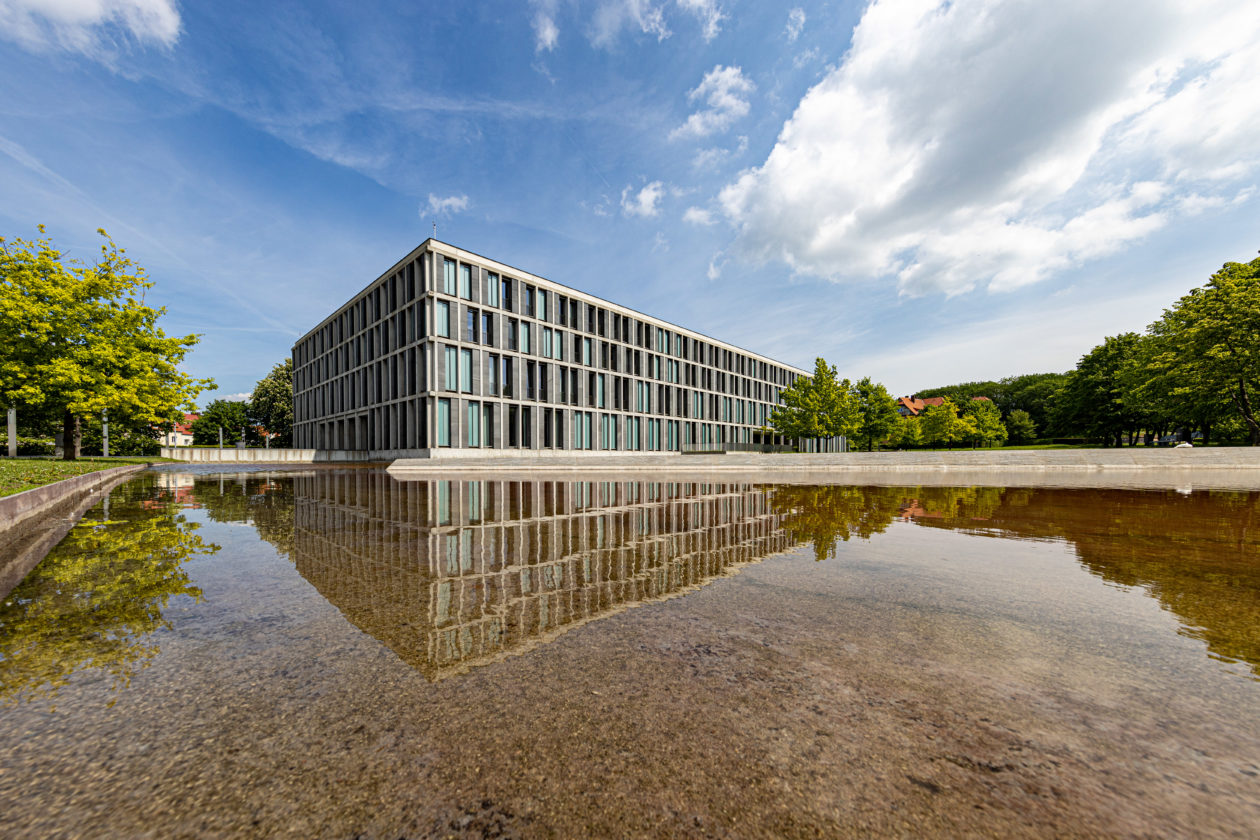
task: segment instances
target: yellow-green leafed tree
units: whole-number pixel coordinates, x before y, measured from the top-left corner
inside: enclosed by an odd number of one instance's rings
[[[852,437],[860,428],[860,405],[851,392],[852,386],[848,379],[839,380],[836,368],[827,364],[823,358],[818,357],[813,377],[801,377],[781,392],[780,399],[782,404],[774,409],[769,418],[769,426],[777,433],[790,438],[828,438],[842,436]]]
[[[177,367],[200,336],[168,337],[156,323],[166,310],[145,305],[144,294],[152,285],[142,268],[125,255],[102,229],[98,231],[104,240],[96,263],[91,265],[69,258],[44,237],[31,241],[0,238],[0,407],[22,407],[62,417],[67,460],[76,457],[80,418],[105,412],[120,420],[163,425],[178,419],[181,411],[192,410],[192,401],[202,389],[214,387],[212,380],[192,378]]]

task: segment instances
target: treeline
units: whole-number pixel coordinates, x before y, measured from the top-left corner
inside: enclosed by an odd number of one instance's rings
[[[193,446],[216,446],[220,441],[220,429],[224,446],[235,446],[242,438],[247,445],[287,448],[292,446],[293,400],[291,358],[274,366],[267,376],[258,381],[248,401],[220,400],[212,401],[192,424]]]
[[[1109,337],[1082,357],[1073,371],[1009,377],[995,382],[970,382],[919,391],[917,397],[947,397],[960,405],[975,396],[986,396],[996,405],[1008,429],[1025,414],[1036,438],[1084,438],[1112,447],[1172,436],[1260,444],[1260,425],[1257,421],[1257,393],[1260,389],[1260,258],[1247,263],[1227,263],[1202,287],[1193,289],[1174,304],[1142,334],[1132,332]]]

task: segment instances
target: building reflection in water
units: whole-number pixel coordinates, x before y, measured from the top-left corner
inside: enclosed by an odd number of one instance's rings
[[[330,472],[294,477],[294,532],[292,554],[298,571],[350,620],[434,681],[543,643],[572,628],[641,602],[667,598],[794,545],[766,489],[754,485],[650,482],[395,481],[383,472]]]

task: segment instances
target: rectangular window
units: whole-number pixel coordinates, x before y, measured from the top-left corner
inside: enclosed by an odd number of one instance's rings
[[[543,321],[548,320],[548,293],[543,290],[538,290],[537,309],[537,318]]]
[[[503,395],[509,397],[513,396],[513,367],[511,357],[504,357],[503,360],[501,383]]]
[[[450,399],[438,399],[437,406],[437,445],[440,447],[449,447],[451,438],[451,419],[450,410],[451,408]]]
[[[493,346],[493,315],[488,312],[483,312],[481,316],[481,339],[483,344]]]
[[[531,361],[527,361],[525,368],[525,383],[524,394],[527,399],[533,399],[535,395],[536,362]]]
[[[517,406],[513,405],[508,405],[508,424],[507,428],[508,436],[508,446],[513,447],[519,446],[519,411]]]
[[[483,304],[489,307],[497,307],[499,304],[500,282],[498,274],[493,273],[488,273],[485,288],[486,289]]]
[[[523,448],[533,448],[532,433],[532,412],[531,408],[524,406],[521,411],[521,439]]]
[[[467,445],[470,447],[481,447],[481,423],[482,419],[481,404],[475,401],[471,401],[467,403]]]
[[[460,390],[466,393],[471,393],[472,389],[472,351],[468,349],[460,349]]]
[[[530,317],[535,317],[535,289],[530,286],[526,286],[524,292],[524,309],[523,314]]]
[[[495,448],[494,435],[494,406],[487,402],[483,407],[483,425],[482,430],[485,447]]]
[[[552,358],[552,330],[548,328],[544,327],[542,330],[541,355],[545,358]]]
[[[457,349],[449,345],[444,348],[445,376],[444,385],[446,390],[454,391],[458,390]]]
[[[543,410],[542,437],[542,444],[543,448],[553,448],[553,410],[548,408]]]
[[[605,391],[606,385],[606,374],[598,374],[596,381],[596,406],[602,408],[606,408],[606,395]]]
[[[486,383],[486,394],[498,396],[498,378],[499,356],[495,355],[487,355]]]
[[[512,279],[504,277],[501,283],[501,304],[503,308],[508,311],[512,311]]]
[[[559,387],[558,402],[567,404],[568,400],[567,394],[568,390],[568,376],[564,367],[557,367],[557,378]]]
[[[466,312],[465,333],[464,340],[474,343],[479,343],[478,331],[479,327],[478,311],[469,307]]]
[[[434,305],[435,332],[436,336],[449,338],[451,333],[450,326],[450,307],[448,302],[439,300]]]
[[[519,322],[515,319],[508,319],[507,335],[508,345],[507,349],[514,350],[518,349]]]
[[[558,323],[561,325],[567,325],[567,312],[568,308],[567,299],[563,296],[557,296],[557,305]]]
[[[564,332],[557,330],[554,333],[554,339],[553,344],[554,356],[556,360],[561,361],[564,359]]]
[[[592,365],[592,340],[589,338],[584,338],[582,346],[582,364],[588,366]]]
[[[472,290],[473,286],[471,265],[460,265],[460,296],[466,299],[472,300]]]
[[[446,294],[454,296],[456,293],[456,262],[446,257],[443,267],[443,284],[442,291]]]
[[[519,344],[521,353],[531,353],[531,325],[526,322],[520,322],[520,339]]]

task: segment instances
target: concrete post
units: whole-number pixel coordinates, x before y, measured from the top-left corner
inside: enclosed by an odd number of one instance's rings
[[[221,426],[218,429],[218,433],[219,445],[218,447],[221,451],[223,448],[223,430]]]
[[[8,457],[16,458],[17,454],[17,421],[16,408],[10,407],[7,412]]]
[[[109,438],[108,415],[107,409],[102,411],[102,435],[103,457],[109,457]]]

